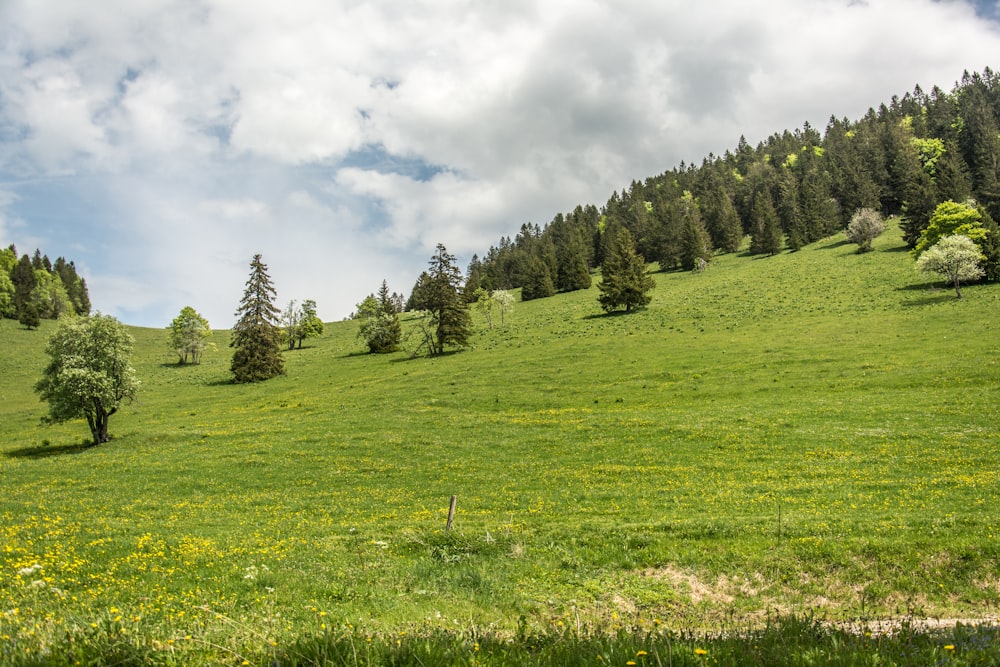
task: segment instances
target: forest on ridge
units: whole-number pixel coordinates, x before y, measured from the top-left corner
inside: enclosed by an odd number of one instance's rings
[[[965,73],[949,93],[935,85],[928,94],[919,88],[871,109],[858,121],[831,117],[822,133],[807,123],[800,129],[775,133],[753,148],[743,137],[736,148],[719,156],[709,154],[700,165],[684,164],[613,193],[603,207],[577,205],[571,213],[559,213],[544,227],[525,222],[513,238],[503,237],[482,256],[474,255],[468,267],[465,291],[470,300],[477,289],[522,289],[523,300],[590,287],[589,270],[602,264],[619,229],[628,229],[638,251],[647,262],[657,262],[662,270],[680,269],[691,270],[717,253],[736,252],[749,234],[751,254],[772,255],[785,250],[793,251],[845,228],[856,210],[868,208],[887,216],[899,216],[905,242],[913,249],[938,205],[949,200],[975,209],[981,217],[980,225],[991,232],[981,242],[988,281],[1000,279],[1000,234],[995,221],[1000,219],[1000,77],[988,67],[981,73]]]

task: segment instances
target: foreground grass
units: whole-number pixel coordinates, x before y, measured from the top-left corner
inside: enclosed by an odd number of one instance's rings
[[[140,402],[112,419],[113,442],[85,448],[86,425],[39,426],[44,409],[29,388],[41,373],[45,335],[0,321],[0,450],[0,636],[13,655],[50,656],[79,644],[109,648],[119,640],[162,661],[262,661],[279,648],[290,662],[302,641],[316,649],[373,635],[391,646],[462,646],[472,627],[498,642],[519,632],[547,637],[584,626],[596,629],[590,641],[611,641],[620,627],[709,634],[725,627],[748,629],[807,610],[829,619],[908,617],[996,618],[1000,592],[996,510],[1000,494],[1000,370],[996,358],[1000,287],[973,286],[961,301],[917,275],[896,234],[878,240],[875,253],[857,256],[839,237],[767,260],[726,255],[703,274],[660,274],[651,308],[629,316],[599,317],[595,289],[519,305],[508,326],[478,333],[470,350],[435,360],[363,356],[353,323],[336,323],[311,347],[287,354],[288,375],[253,387],[229,384],[227,341],[199,367],[172,366],[164,331],[137,330],[136,366],[143,385]],[[443,532],[449,496],[458,495],[456,531]],[[927,636],[928,647],[958,643]],[[635,642],[614,655],[646,649]],[[396,635],[418,633],[411,645]]]
[[[891,635],[874,633],[861,626],[849,629],[836,629],[805,616],[770,620],[760,629],[710,636],[639,626],[594,632],[587,628],[560,628],[544,631],[520,632],[512,637],[474,628],[458,631],[363,633],[350,626],[301,635],[288,646],[259,642],[240,651],[208,645],[192,636],[152,643],[146,637],[130,635],[125,627],[108,624],[70,632],[65,641],[39,653],[20,652],[10,645],[0,648],[0,659],[12,667],[78,665],[161,665],[186,664],[201,657],[216,662],[244,665],[316,666],[321,665],[456,665],[531,666],[620,665],[625,666],[782,665],[987,665],[1000,663],[1000,627],[993,625],[960,625],[946,631],[931,633],[904,624]]]

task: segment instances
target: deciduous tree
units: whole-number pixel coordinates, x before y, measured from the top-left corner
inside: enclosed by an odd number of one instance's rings
[[[498,308],[501,316],[501,326],[504,326],[506,314],[513,312],[515,299],[513,293],[509,290],[494,290],[492,293],[492,299]]]
[[[955,288],[958,299],[962,297],[959,283],[979,279],[985,274],[981,264],[986,258],[977,244],[965,235],[951,235],[943,238],[919,257],[916,266],[919,271],[936,273],[945,277]]]
[[[98,314],[91,317],[71,318],[61,323],[45,348],[50,360],[35,388],[42,400],[49,402],[49,419],[54,423],[85,417],[91,430],[94,446],[109,441],[108,420],[126,402],[135,399],[139,385],[129,361],[134,341],[122,324],[112,317]]]
[[[188,363],[199,364],[204,350],[211,345],[210,340],[212,333],[208,321],[203,317],[191,306],[186,306],[172,322],[169,328],[168,342],[170,350],[178,356],[178,364],[182,365]]]
[[[296,331],[297,346],[300,350],[305,339],[321,336],[324,331],[324,325],[317,313],[317,309],[315,300],[305,299],[301,305],[299,311],[298,325]]]
[[[848,241],[858,244],[858,253],[863,253],[872,250],[872,241],[884,232],[886,228],[886,224],[881,214],[869,208],[862,208],[854,213],[845,231]]]

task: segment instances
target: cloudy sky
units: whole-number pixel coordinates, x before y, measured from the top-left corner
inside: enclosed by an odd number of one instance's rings
[[[949,89],[964,71],[1000,66],[999,3],[962,0],[437,0],[288,0],[0,0],[0,243],[73,260],[88,282],[94,307],[134,325],[165,327],[184,305],[195,306],[217,329],[232,325],[253,254],[262,253],[283,305],[291,299],[315,298],[324,320],[342,319],[386,278],[392,291],[408,292],[439,241],[458,256],[463,270],[470,258],[529,221],[542,225],[579,204],[603,204],[614,189],[735,146],[742,133],[753,145],[773,132],[810,123],[822,129],[831,115],[858,119],[867,108],[919,86]]]

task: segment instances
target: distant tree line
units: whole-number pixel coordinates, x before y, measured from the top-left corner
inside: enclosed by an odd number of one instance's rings
[[[1000,278],[1000,164],[1000,77],[987,67],[981,74],[966,72],[950,93],[935,86],[928,94],[920,88],[870,110],[858,121],[831,117],[822,133],[807,123],[799,130],[778,132],[753,148],[743,137],[734,150],[704,158],[699,166],[682,165],[612,194],[603,207],[579,205],[569,214],[558,214],[545,227],[524,223],[513,239],[506,235],[482,257],[474,254],[467,271],[463,294],[474,302],[476,290],[521,289],[524,300],[590,287],[590,270],[602,266],[616,248],[621,230],[627,230],[637,253],[647,262],[658,262],[661,270],[698,269],[716,253],[737,252],[749,235],[749,253],[769,256],[785,250],[793,251],[846,228],[857,211],[866,209],[884,217],[899,216],[905,242],[915,248],[940,203],[955,202],[977,209],[986,235],[977,241],[984,257],[984,276],[992,281]],[[871,229],[856,232],[864,244]]]
[[[91,304],[85,280],[79,276],[72,261],[68,262],[61,256],[54,263],[37,249],[32,257],[24,253],[19,259],[14,244],[0,251],[0,317],[16,319],[30,329],[38,327],[41,319],[57,319],[65,314],[86,315],[90,313]]]

